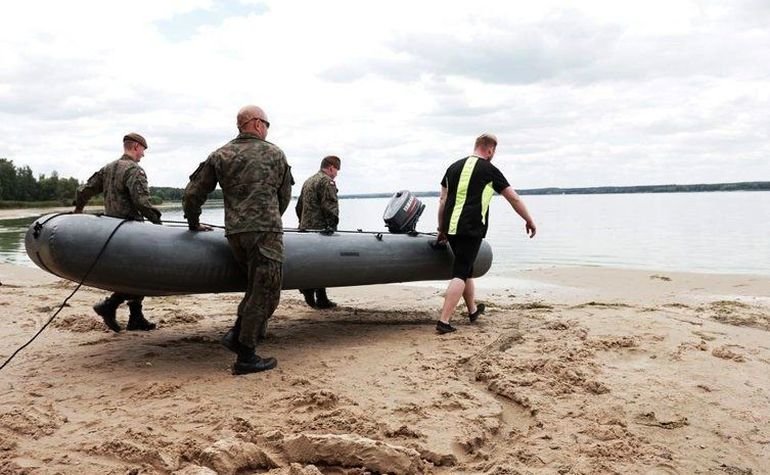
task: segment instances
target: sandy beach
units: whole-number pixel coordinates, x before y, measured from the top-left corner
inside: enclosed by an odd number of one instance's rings
[[[494,474],[543,473],[758,474],[770,471],[770,277],[686,274],[594,268],[554,268],[519,273],[515,279],[528,285],[486,286],[484,278],[478,280],[479,298],[489,310],[476,324],[469,324],[460,307],[454,317],[458,332],[439,337],[433,328],[444,290],[436,286],[388,285],[329,290],[339,308],[321,311],[305,307],[297,291],[285,291],[260,353],[277,357],[279,368],[265,373],[235,377],[229,372],[233,357],[218,341],[231,324],[240,294],[147,298],[145,311],[160,327],[155,331],[110,333],[90,308],[105,292],[88,288],[80,289],[47,330],[0,373],[0,473],[235,474],[489,473]],[[2,264],[0,268],[0,359],[5,360],[43,325],[76,286],[37,269]],[[125,325],[127,311],[122,307],[118,319]]]

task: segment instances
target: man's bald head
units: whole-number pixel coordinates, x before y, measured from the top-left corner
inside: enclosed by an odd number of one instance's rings
[[[237,115],[237,126],[239,131],[243,131],[244,127],[252,121],[256,120],[260,120],[268,122],[267,116],[265,112],[259,107],[255,105],[247,105],[240,109]]]

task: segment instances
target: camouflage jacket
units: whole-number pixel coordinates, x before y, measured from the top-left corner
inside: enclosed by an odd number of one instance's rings
[[[80,209],[96,194],[103,193],[104,199],[105,214],[116,217],[143,220],[142,216],[155,223],[160,223],[161,212],[151,205],[148,184],[145,172],[139,165],[127,155],[123,155],[120,159],[111,162],[92,175],[85,184],[77,190],[75,206]]]
[[[300,195],[297,201],[296,209],[300,229],[336,229],[339,221],[338,192],[336,185],[332,178],[326,175],[323,171],[319,171],[304,182]]]
[[[233,140],[210,154],[191,176],[183,197],[183,202],[185,217],[191,226],[198,225],[202,204],[206,201],[208,194],[219,184],[223,190],[224,202],[226,235],[248,232],[283,232],[282,215],[287,208],[291,198],[292,174],[285,156],[278,146],[247,133],[241,133]]]

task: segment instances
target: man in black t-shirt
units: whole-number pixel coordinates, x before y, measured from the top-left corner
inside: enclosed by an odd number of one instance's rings
[[[438,215],[438,242],[448,242],[454,254],[452,278],[447,288],[440,318],[436,326],[437,332],[443,334],[457,330],[448,322],[462,296],[468,311],[469,320],[474,323],[484,311],[484,304],[475,305],[475,286],[473,278],[473,265],[482,241],[488,229],[489,205],[495,192],[503,195],[519,216],[525,220],[525,230],[531,239],[536,233],[536,227],[524,203],[502,174],[491,162],[496,150],[497,140],[493,134],[483,134],[476,139],[473,154],[454,163],[447,169],[441,183],[441,191]]]

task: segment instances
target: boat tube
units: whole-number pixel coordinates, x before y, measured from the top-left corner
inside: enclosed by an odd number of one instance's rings
[[[31,225],[25,236],[26,252],[38,267],[60,277],[76,282],[83,280],[84,285],[126,294],[152,296],[245,291],[247,277],[234,259],[222,229],[209,232],[193,232],[184,227],[153,224],[90,214],[55,214],[41,217]],[[435,236],[420,233],[398,234],[367,232],[304,232],[286,229],[284,237],[283,289],[303,289],[435,280],[447,280],[451,277],[452,255],[449,246],[435,246]],[[491,268],[492,256],[491,246],[484,240],[474,266],[474,278],[483,275]],[[103,248],[103,254],[94,262]]]

